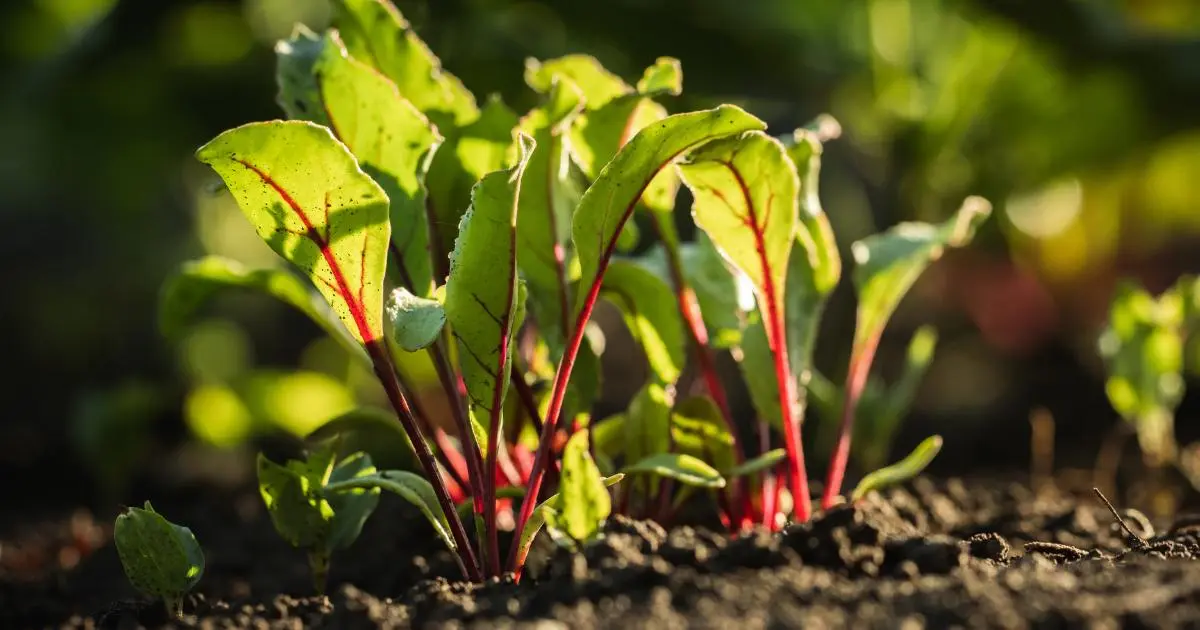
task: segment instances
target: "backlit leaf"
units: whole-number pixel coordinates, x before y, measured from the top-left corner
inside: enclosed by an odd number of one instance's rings
[[[611,499],[604,480],[588,451],[588,431],[580,431],[571,436],[563,450],[559,492],[558,510],[552,526],[561,530],[574,541],[586,543],[598,537],[611,511]]]
[[[382,289],[390,231],[388,195],[362,170],[347,148],[335,139],[327,128],[301,121],[251,123],[223,133],[197,151],[197,158],[215,168],[262,239],[276,252],[306,273],[354,337],[364,345],[382,338]]]
[[[657,172],[688,150],[707,141],[763,126],[762,122],[735,106],[723,105],[715,109],[672,116],[640,131],[607,165],[584,194],[574,215],[572,235],[581,268],[580,287],[596,286],[601,270],[606,267],[614,249],[616,237],[632,213],[636,203]],[[582,308],[588,297],[582,290],[577,298],[577,309]]]
[[[678,378],[685,362],[683,326],[675,297],[670,287],[653,274],[632,261],[616,260],[610,264],[604,276],[601,295],[619,308],[629,331],[645,353],[652,372],[659,382],[672,385]]]
[[[400,93],[442,128],[450,123],[465,124],[478,116],[478,109],[473,96],[458,79],[443,69],[438,59],[413,30],[411,26],[389,0],[335,0],[333,4],[335,25],[340,31],[350,53],[356,58],[374,67],[398,86]]]
[[[476,422],[498,421],[509,379],[511,356],[510,343],[515,329],[514,322],[519,303],[519,290],[516,247],[517,239],[518,201],[527,164],[534,147],[532,138],[523,135],[521,155],[517,165],[506,171],[498,171],[485,176],[473,190],[471,207],[463,217],[456,246],[451,256],[450,272],[446,285],[445,313],[458,347],[463,378]]]
[[[124,570],[130,582],[137,590],[149,596],[176,600],[188,592],[200,579],[204,570],[204,556],[196,538],[188,528],[172,524],[155,511],[148,500],[143,508],[128,508],[117,517],[112,535]]]
[[[328,494],[327,499],[334,512],[330,535],[327,547],[329,551],[348,547],[358,538],[365,523],[374,511],[379,502],[379,489],[358,489],[350,491]],[[364,453],[355,453],[338,463],[329,477],[330,484],[375,474],[376,470],[370,457]]]
[[[275,528],[282,538],[295,547],[311,547],[322,548],[329,538],[334,510],[322,496],[319,481],[314,481],[302,467],[302,462],[289,462],[296,465],[281,466],[271,461],[260,453],[257,462],[257,469],[259,490]]]
[[[687,485],[708,488],[724,488],[726,481],[715,468],[697,458],[683,453],[657,453],[624,468],[622,472],[626,474],[649,474],[672,479]]]
[[[977,228],[990,215],[991,207],[983,198],[971,197],[966,200],[955,216],[939,226],[922,223],[902,223],[883,233],[870,236],[854,243],[852,249],[856,265],[852,275],[859,297],[857,321],[851,363],[878,339],[898,304],[928,265],[940,258],[947,247],[963,247],[971,241]]]
[[[858,501],[872,491],[881,489],[904,482],[917,476],[927,467],[941,450],[943,443],[941,436],[935,435],[923,441],[907,456],[897,463],[875,471],[865,476],[855,488],[851,495],[851,501]]]
[[[727,479],[733,479],[738,477],[756,474],[765,470],[773,468],[785,459],[786,455],[786,450],[781,448],[770,450],[744,462],[744,463],[735,467],[726,473]]]
[[[536,507],[521,533],[519,546],[520,552],[519,557],[525,557],[534,539],[547,521],[547,514],[556,516],[561,512],[562,506],[561,494],[554,494]],[[602,479],[606,488],[614,486],[624,478],[624,474],[619,473]]]

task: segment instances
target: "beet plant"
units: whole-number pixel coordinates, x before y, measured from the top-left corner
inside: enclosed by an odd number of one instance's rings
[[[190,529],[172,523],[153,509],[148,500],[142,508],[126,508],[115,520],[113,536],[123,569],[130,583],[141,593],[162,600],[171,618],[181,618],[183,598],[193,588],[203,575],[205,563],[202,549]]]
[[[373,371],[398,423],[382,422],[380,411],[365,407],[333,420],[312,435],[308,457],[280,466],[260,459],[260,485],[277,528],[291,543],[309,549],[318,586],[333,550],[351,542],[383,489],[418,506],[453,552],[468,580],[520,572],[535,535],[545,527],[559,544],[574,547],[597,538],[611,513],[635,511],[666,520],[689,495],[713,493],[722,519],[735,531],[759,521],[776,528],[785,518],[776,469],[783,467],[797,522],[812,514],[800,430],[819,316],[841,273],[840,257],[817,193],[822,129],[803,129],[782,141],[766,134],[764,122],[732,104],[672,115],[654,99],[682,92],[679,62],[661,57],[632,86],[586,55],[527,62],[524,78],[540,103],[520,117],[494,96],[482,105],[438,61],[388,0],[334,1],[334,27],[321,35],[302,27],[277,45],[279,102],[289,119],[252,123],[222,133],[196,152],[218,174],[256,232],[292,269],[252,269],[214,257],[186,264],[163,289],[163,329],[176,331],[217,291],[231,287],[262,291],[306,313]],[[907,224],[854,245],[861,308],[843,409],[845,418],[823,506],[840,493],[853,417],[881,333],[893,309],[924,268],[947,247],[966,244],[988,207],[974,198],[946,225]],[[645,357],[646,382],[623,415],[593,420],[603,342],[590,318],[601,300],[616,306]],[[385,426],[413,453],[419,473],[374,469],[364,454],[339,452],[340,439]],[[728,347],[740,358],[761,417],[756,443],[736,423],[713,357]],[[431,417],[403,367],[416,354],[432,363],[449,408],[448,418]],[[871,487],[915,475],[938,448],[930,446],[875,476]],[[684,243],[676,229],[676,198],[682,184],[691,189],[697,239]],[[705,393],[680,397],[680,380],[690,356]],[[641,238],[639,225],[651,227],[658,245],[651,256],[629,255]],[[507,554],[501,547],[501,522],[515,523]],[[777,431],[784,448],[771,448]]]

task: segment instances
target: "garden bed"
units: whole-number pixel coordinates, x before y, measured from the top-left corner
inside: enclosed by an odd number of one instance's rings
[[[1122,532],[1112,514],[1094,497],[1073,497],[1054,490],[1037,495],[1024,484],[995,480],[921,480],[867,499],[855,508],[840,508],[775,537],[760,531],[731,541],[702,529],[681,527],[665,532],[653,523],[611,518],[605,539],[578,555],[555,551],[543,537],[523,584],[495,583],[477,587],[446,579],[458,576],[452,559],[413,507],[387,496],[353,548],[334,558],[329,599],[313,597],[304,555],[277,537],[254,488],[227,494],[199,489],[156,500],[156,507],[174,521],[189,524],[206,549],[207,569],[181,625],[188,627],[356,628],[526,625],[549,620],[571,627],[919,627],[1185,627],[1200,623],[1200,519],[1181,517],[1145,534],[1149,544],[1143,548]],[[110,522],[97,523],[84,511],[5,528],[0,559],[0,627],[153,627],[167,622],[159,604],[141,606],[125,580],[110,538]]]

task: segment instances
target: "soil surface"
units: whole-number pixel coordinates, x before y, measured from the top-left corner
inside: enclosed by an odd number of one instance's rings
[[[1126,511],[1124,519],[1140,540],[1121,530],[1112,514],[1095,497],[1073,497],[1052,491],[1036,495],[1024,485],[999,482],[922,479],[772,536],[761,530],[735,539],[683,526],[667,532],[653,523],[613,518],[604,539],[578,555],[551,548],[543,536],[526,579],[519,586],[503,580],[477,587],[445,579],[456,575],[455,564],[417,514],[395,497],[386,496],[355,546],[334,558],[329,597],[313,597],[303,553],[289,547],[276,535],[254,489],[229,494],[198,490],[155,501],[156,508],[171,520],[191,527],[206,550],[207,569],[178,626],[205,628],[406,628],[410,627],[647,628],[948,628],[1200,628],[1200,518],[1182,517],[1156,528],[1137,513]],[[168,624],[160,606],[140,602],[125,580],[110,538],[110,521],[99,523],[83,511],[0,530],[0,628],[158,627]]]

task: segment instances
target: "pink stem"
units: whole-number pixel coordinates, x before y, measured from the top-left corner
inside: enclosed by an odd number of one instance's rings
[[[822,500],[822,508],[827,510],[833,507],[840,493],[849,459],[856,408],[866,384],[870,369],[880,341],[881,331],[867,339],[859,354],[853,358],[849,370],[843,405],[843,412],[839,436],[829,468]]]

